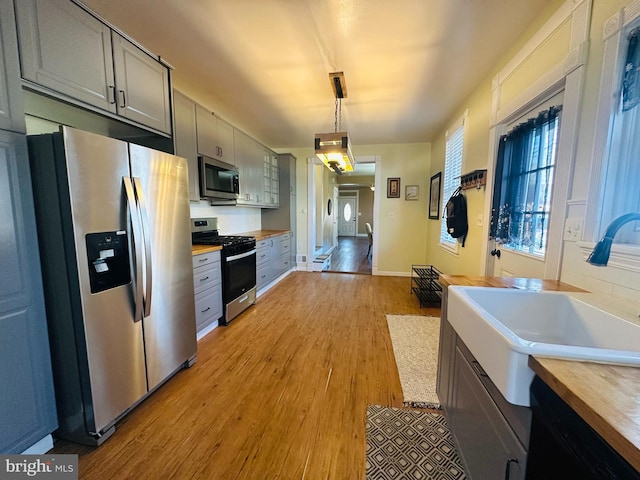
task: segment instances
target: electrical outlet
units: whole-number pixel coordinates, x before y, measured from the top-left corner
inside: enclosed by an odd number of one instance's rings
[[[565,220],[564,236],[564,240],[571,241],[577,241],[581,240],[582,236],[583,223],[583,219],[579,217],[570,217]]]

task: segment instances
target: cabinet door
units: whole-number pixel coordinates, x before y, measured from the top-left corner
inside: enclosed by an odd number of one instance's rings
[[[0,384],[2,388],[0,399],[0,453],[20,453],[55,430],[57,426],[55,403],[46,320],[30,179],[25,140],[24,136],[0,131],[0,204],[4,206],[0,211],[0,224],[2,228],[2,253],[0,261],[0,337],[2,346],[0,350]]]
[[[455,437],[468,474],[473,478],[484,479],[494,479],[509,478],[513,480],[523,480],[525,476],[527,453],[478,378],[477,373],[462,353],[459,347],[456,347],[456,358],[454,366],[453,406],[451,410],[451,427]]]
[[[2,70],[0,74],[0,128],[17,132],[24,133],[25,129],[24,116],[20,78],[20,71],[17,46],[13,4],[12,0],[0,0],[0,66]]]
[[[215,117],[216,123],[217,158],[230,164],[235,165],[234,144],[234,129],[232,125],[217,117]]]
[[[455,358],[455,349],[457,336],[455,332],[447,319],[447,304],[448,292],[446,288],[443,288],[441,300],[441,317],[440,328],[438,365],[437,380],[437,394],[445,411],[449,413],[452,403],[452,387],[453,369]]]
[[[236,129],[234,136],[235,165],[238,169],[240,191],[238,203],[245,205],[250,204],[250,192],[248,168],[248,158],[251,153],[251,145],[252,139],[244,133]]]
[[[217,144],[216,139],[216,119],[211,112],[199,105],[196,105],[197,144],[198,153],[209,157],[218,158]]]
[[[279,207],[279,174],[278,155],[273,152],[270,152],[271,172],[271,197],[270,206],[275,208]]]
[[[174,135],[175,151],[176,155],[186,158],[188,162],[188,172],[189,194],[190,201],[197,202],[200,200],[200,196],[197,147],[195,102],[178,91],[174,90],[173,100],[174,102]]]
[[[168,68],[116,32],[112,32],[113,52],[115,75],[117,112],[119,115],[162,132],[170,133],[170,109],[169,76]]]
[[[25,79],[86,103],[115,113],[114,81],[110,29],[96,18],[69,0],[22,0],[15,2],[22,74]]]

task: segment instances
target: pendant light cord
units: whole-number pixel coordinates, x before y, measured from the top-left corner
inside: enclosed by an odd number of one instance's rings
[[[335,133],[337,133],[342,130],[341,129],[341,102],[342,98],[336,97],[335,104],[335,117],[334,121],[335,121],[334,127],[335,129]]]

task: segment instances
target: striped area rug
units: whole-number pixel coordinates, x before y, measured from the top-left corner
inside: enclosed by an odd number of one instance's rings
[[[411,315],[387,315],[387,322],[395,359],[403,392],[403,402],[406,407],[441,409],[440,401],[436,392],[436,387],[439,341],[440,318],[434,317]]]
[[[368,405],[366,415],[366,480],[416,479],[431,480],[462,480],[467,478],[446,421],[444,415],[433,413],[372,405]]]

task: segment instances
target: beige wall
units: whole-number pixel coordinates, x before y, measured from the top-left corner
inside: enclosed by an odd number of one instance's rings
[[[432,264],[445,273],[454,274],[479,275],[485,270],[480,260],[481,253],[486,247],[486,241],[483,237],[482,222],[489,221],[488,215],[484,212],[485,188],[479,189],[466,189],[464,193],[467,201],[469,229],[464,248],[460,247],[456,255],[439,245],[440,225],[441,220],[429,220],[427,263]],[[475,170],[487,168],[487,162],[489,143],[489,124],[491,100],[491,81],[488,77],[465,103],[463,108],[452,117],[449,125],[434,139],[432,151],[432,169],[430,175],[440,172],[444,175],[445,146],[445,131],[464,114],[464,110],[468,108],[468,116],[465,131],[462,174]],[[440,212],[448,199],[441,197]]]
[[[426,242],[427,224],[428,193],[430,176],[431,145],[427,143],[408,144],[352,146],[354,155],[379,155],[381,159],[379,167],[376,172],[376,179],[380,179],[380,185],[376,185],[376,191],[380,192],[378,198],[378,220],[375,227],[377,239],[377,261],[374,257],[374,273],[385,275],[409,275],[411,263],[425,263],[427,248]],[[297,228],[298,254],[307,254],[308,192],[308,158],[315,156],[312,148],[288,149],[297,159]],[[386,199],[386,181],[387,177],[401,177],[401,198]],[[419,186],[419,201],[404,201],[404,187],[409,184]]]
[[[602,64],[603,46],[602,32],[605,22],[613,15],[630,2],[629,0],[593,0],[589,35],[589,51],[586,66],[579,120],[579,136],[577,144],[576,160],[572,170],[567,209],[567,216],[585,218],[589,190],[600,185],[590,185],[592,149]],[[466,134],[463,172],[487,167],[489,147],[489,121],[492,101],[491,80],[563,2],[555,2],[522,37],[518,44],[510,50],[488,78],[481,82],[433,140],[431,175],[444,169],[445,130],[468,108],[469,120]],[[594,267],[586,263],[575,241],[564,241],[561,270],[561,280],[571,284],[609,297],[637,309],[640,296],[640,274],[612,267]],[[489,221],[489,211],[484,211],[485,191],[466,190],[469,208],[469,218],[470,230],[466,245],[456,257],[438,246],[439,222],[429,221],[428,241],[428,261],[450,274],[481,274],[485,269],[479,254],[486,246],[487,239],[483,238],[478,215],[482,216],[482,221]],[[538,49],[532,57],[505,82],[504,93],[512,99],[538,79],[538,75],[568,52],[568,32],[565,24],[552,38]],[[593,238],[584,238],[585,241],[597,241]],[[559,238],[550,241],[563,241]]]

